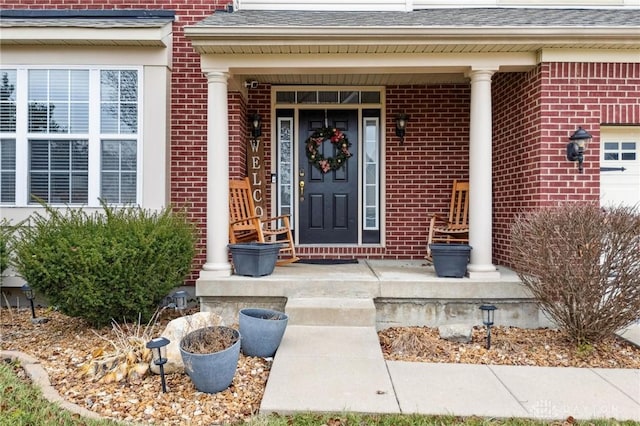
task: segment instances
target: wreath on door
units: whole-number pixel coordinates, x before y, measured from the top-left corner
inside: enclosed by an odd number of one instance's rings
[[[323,173],[338,170],[343,167],[347,160],[352,154],[348,151],[351,144],[346,136],[340,129],[324,127],[315,131],[306,141],[306,154],[308,161]],[[326,157],[318,150],[325,140],[330,140],[332,144],[335,148],[337,153],[335,157]]]

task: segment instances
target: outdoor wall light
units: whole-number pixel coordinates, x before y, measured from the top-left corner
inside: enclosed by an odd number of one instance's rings
[[[396,136],[400,137],[400,143],[404,145],[404,139],[406,128],[407,123],[410,117],[406,114],[402,113],[396,116],[396,132],[395,130]]]
[[[36,318],[34,303],[35,296],[34,291],[28,284],[24,284],[21,288],[23,292],[25,297],[29,300],[31,309],[32,316],[32,320],[35,320]]]
[[[153,339],[146,344],[147,348],[152,350],[153,360],[154,364],[159,366],[161,380],[162,392],[165,393],[167,392],[166,388],[166,384],[164,370],[164,364],[168,361],[166,357],[166,347],[170,342],[170,340],[164,337],[159,337]]]
[[[483,323],[487,328],[487,343],[486,348],[490,350],[491,340],[491,328],[494,323],[494,313],[497,308],[493,305],[481,305],[479,309],[482,310],[483,316]]]
[[[172,297],[175,309],[183,311],[182,310],[186,309],[187,305],[188,292],[181,290],[176,292],[175,292]]]
[[[261,136],[261,118],[259,114],[252,114],[250,117],[251,133],[253,138],[257,138]]]
[[[584,153],[586,149],[586,145],[590,142],[592,138],[591,134],[590,134],[581,127],[577,127],[579,128],[569,137],[570,142],[567,145],[567,160],[572,161],[578,161],[578,169],[579,173],[583,173],[583,167]]]

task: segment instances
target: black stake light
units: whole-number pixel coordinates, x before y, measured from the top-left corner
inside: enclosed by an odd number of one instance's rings
[[[28,284],[24,284],[21,288],[26,298],[29,300],[31,308],[32,316],[32,320],[35,320],[36,318],[34,303],[35,296],[34,291]]]
[[[483,311],[483,323],[487,328],[487,343],[486,348],[490,350],[491,342],[491,328],[494,323],[494,313],[497,308],[493,305],[481,305],[479,309]]]
[[[164,364],[168,361],[166,357],[166,347],[170,342],[167,338],[163,337],[159,337],[153,339],[146,344],[147,348],[152,350],[154,364],[159,365],[160,374],[161,378],[162,392],[165,393],[167,392],[164,371]]]

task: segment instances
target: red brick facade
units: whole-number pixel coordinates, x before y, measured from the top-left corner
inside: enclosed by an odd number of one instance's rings
[[[498,74],[493,78],[494,190],[494,258],[497,263],[508,265],[509,237],[509,225],[517,213],[563,201],[599,201],[600,125],[640,125],[640,64],[600,63],[543,63],[531,72]],[[583,175],[576,173],[576,165],[567,162],[565,157],[567,140],[579,125],[592,133],[593,139],[585,155],[585,167]]]
[[[493,79],[493,153],[494,263],[508,265],[509,224],[517,213],[564,200],[598,201],[599,197],[599,137],[601,124],[640,124],[640,64],[607,64],[545,63],[526,73],[497,73]],[[425,252],[428,215],[447,210],[452,179],[468,179],[468,157],[470,90],[469,84],[437,84],[426,86],[390,86],[386,88],[385,213],[385,247],[299,248],[300,255],[322,255],[421,259]],[[200,58],[184,35],[183,27],[195,23],[227,4],[227,0],[104,1],[52,0],[45,3],[22,0],[0,0],[1,8],[138,9],[170,9],[175,11],[171,98],[171,203],[187,205],[191,216],[201,227],[200,251],[188,282],[193,282],[204,260],[204,224],[206,216],[207,81],[200,70]],[[229,93],[230,176],[245,176],[246,170],[247,114],[257,112],[263,117],[263,134],[266,154],[270,152],[270,86],[261,85],[245,99],[237,92]],[[569,135],[581,125],[595,137],[588,149],[584,174],[577,174],[576,165],[565,161],[565,148]],[[394,118],[399,111],[410,115],[404,145],[400,145],[395,133]]]

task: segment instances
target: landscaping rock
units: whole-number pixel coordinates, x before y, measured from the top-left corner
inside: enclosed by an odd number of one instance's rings
[[[211,326],[225,325],[220,315],[212,312],[199,312],[194,314],[178,318],[170,321],[161,335],[171,341],[166,348],[166,354],[167,362],[164,366],[164,374],[184,373],[184,367],[179,348],[180,342],[185,335],[194,330]],[[159,374],[159,367],[152,362],[151,364],[151,371],[156,374]]]
[[[448,325],[443,325],[438,327],[439,334],[442,339],[449,341],[460,343],[470,343],[472,339],[472,326],[467,325],[463,324],[452,324]]]

